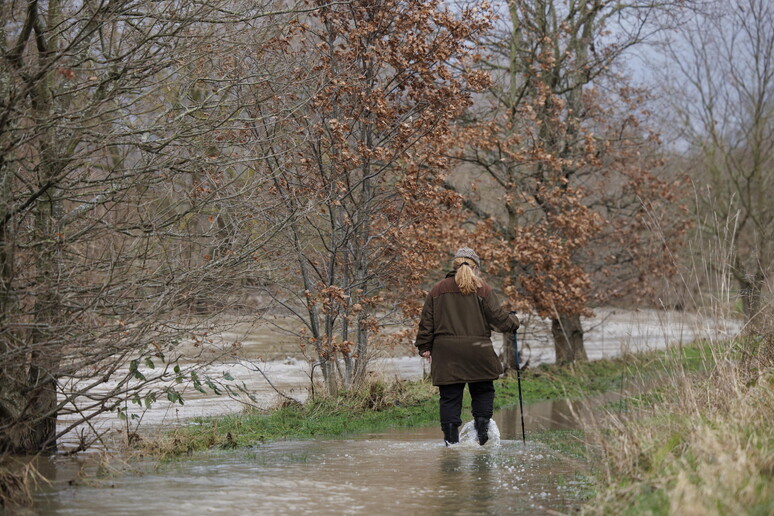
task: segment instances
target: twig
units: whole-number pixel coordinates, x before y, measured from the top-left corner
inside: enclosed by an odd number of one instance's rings
[[[284,398],[297,404],[301,404],[301,402],[285,394],[278,389],[269,378],[262,369],[250,361],[242,360],[241,363],[247,367],[252,370],[260,373],[274,391],[278,394]]]

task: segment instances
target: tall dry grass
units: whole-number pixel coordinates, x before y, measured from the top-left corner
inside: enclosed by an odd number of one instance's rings
[[[639,408],[624,415],[612,413],[587,431],[591,444],[602,460],[602,483],[595,501],[586,509],[585,514],[641,514],[716,515],[774,514],[774,369],[771,364],[756,371],[741,369],[739,362],[721,359],[711,373],[699,375],[682,372],[674,374],[667,385],[659,390],[655,401],[646,399]]]
[[[753,326],[745,327],[739,335],[730,339],[711,334],[706,335],[706,370],[698,374],[680,367],[680,354],[671,354],[675,363],[665,365],[671,373],[656,390],[633,400],[630,411],[609,413],[587,425],[586,432],[591,453],[599,459],[598,486],[595,498],[584,507],[583,514],[661,514],[693,516],[734,515],[774,515],[774,293],[764,292],[763,310]],[[692,255],[697,257],[682,276],[683,290],[693,296],[688,304],[712,318],[733,317],[734,305],[738,304],[730,274],[733,225],[729,224],[728,237],[710,242],[698,241]]]
[[[16,461],[7,457],[0,461],[0,511],[4,514],[13,514],[17,508],[31,505],[33,500],[33,492],[40,483],[45,481],[36,468],[32,461]]]

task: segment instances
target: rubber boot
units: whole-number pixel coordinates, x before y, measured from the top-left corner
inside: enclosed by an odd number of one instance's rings
[[[479,444],[483,446],[487,442],[489,438],[488,433],[488,428],[490,419],[482,417],[474,417],[474,424],[478,437]]]
[[[447,447],[450,444],[455,444],[459,442],[459,429],[457,424],[451,423],[446,423],[441,425],[444,435],[444,440]]]

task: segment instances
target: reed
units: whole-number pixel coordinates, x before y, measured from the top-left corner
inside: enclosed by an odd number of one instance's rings
[[[12,514],[19,508],[31,505],[33,501],[33,492],[40,481],[45,481],[35,467],[33,461],[22,462],[6,456],[0,464],[0,510],[5,511],[2,513]]]
[[[638,397],[624,413],[611,411],[589,422],[584,429],[589,455],[596,464],[596,494],[582,509],[582,514],[651,515],[774,515],[774,344],[774,298],[764,299],[763,309],[737,337],[729,339],[708,335],[706,346],[709,353],[704,370],[688,370],[678,361],[665,364],[664,370],[669,372],[657,391]],[[703,249],[692,269],[683,276],[697,283],[685,291],[694,292],[694,306],[719,317],[732,317],[735,298],[728,275],[731,259],[728,247],[721,244]],[[674,360],[675,355],[664,354],[664,361]]]
[[[749,344],[733,341],[730,346],[715,348],[715,352],[723,357],[710,372],[701,374],[682,371],[673,373],[668,384],[659,390],[660,397],[649,396],[650,403],[638,404],[636,409],[623,414],[610,412],[605,419],[586,429],[586,437],[593,453],[600,457],[602,465],[598,472],[600,481],[597,496],[585,509],[585,514],[646,514],[717,515],[774,514],[774,387],[774,370],[773,366],[751,369],[740,368],[741,361],[730,359],[729,350]],[[769,349],[774,343],[770,340],[764,344]]]

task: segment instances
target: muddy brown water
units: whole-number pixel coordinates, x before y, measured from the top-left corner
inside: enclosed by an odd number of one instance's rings
[[[522,443],[518,408],[496,412],[495,440],[482,447],[471,441],[445,448],[438,426],[365,434],[345,439],[281,441],[233,451],[213,451],[165,464],[135,463],[132,472],[97,473],[88,458],[50,458],[38,465],[52,483],[37,492],[34,506],[20,514],[59,515],[106,514],[147,515],[184,514],[309,514],[326,515],[349,514],[552,514],[573,511],[585,486],[583,475],[588,466],[529,438],[534,432],[578,427],[575,416],[589,409],[563,401],[532,404],[525,409],[526,444]],[[595,405],[613,398],[609,396],[595,400]],[[89,473],[79,479],[79,472]]]
[[[200,377],[222,381],[226,376],[235,378],[233,385],[244,385],[256,401],[248,403],[263,409],[271,407],[283,400],[273,387],[277,388],[282,394],[303,402],[309,394],[312,366],[308,359],[300,354],[297,340],[277,332],[275,326],[290,327],[288,320],[276,320],[271,324],[230,322],[228,329],[213,335],[212,353],[221,353],[235,342],[240,342],[243,353],[238,361],[227,353],[219,360],[199,372]],[[599,309],[595,317],[584,320],[584,342],[589,359],[609,358],[628,352],[653,350],[683,344],[698,338],[734,335],[739,329],[738,321],[707,317],[692,313],[649,310],[623,310]],[[60,443],[64,447],[76,447],[80,433],[142,433],[144,427],[165,427],[181,424],[194,417],[220,415],[240,411],[248,400],[243,395],[240,399],[198,392],[190,382],[178,384],[171,377],[168,385],[180,390],[185,400],[184,405],[162,401],[149,408],[128,404],[126,408],[132,419],[120,422],[115,413],[105,413],[73,429]],[[374,350],[374,356],[369,365],[369,372],[388,381],[397,378],[412,380],[421,378],[429,368],[429,364],[414,353],[402,355],[395,349],[392,354]],[[520,342],[523,357],[533,366],[555,361],[549,321],[525,317]],[[128,364],[112,380],[95,389],[95,393],[109,392],[128,371]],[[60,428],[66,428],[79,418],[78,412],[59,418]],[[492,340],[498,353],[504,344],[501,335],[495,335]],[[150,377],[155,373],[141,365],[140,370]],[[319,368],[316,380],[320,381]]]
[[[529,437],[539,430],[577,428],[576,415],[587,416],[595,411],[558,401],[527,406],[525,412],[527,443],[522,445],[518,410],[500,411],[494,417],[501,434],[499,445],[478,446],[471,443],[445,448],[438,426],[416,429],[402,429],[335,440],[281,441],[233,451],[215,451],[165,464],[133,462],[128,473],[125,468],[98,470],[96,453],[70,458],[60,456],[42,460],[36,465],[50,482],[36,491],[34,507],[13,513],[49,515],[68,514],[231,514],[402,514],[551,514],[572,512],[584,487],[582,479],[587,465],[550,449]],[[590,333],[586,349],[592,359],[690,341],[706,332],[706,319],[684,320],[683,314],[656,314],[640,312],[606,317]],[[309,382],[305,362],[269,347],[270,337],[247,339],[237,336],[251,352],[266,357],[261,367],[285,393],[302,400]],[[220,414],[241,409],[240,403],[191,393],[184,407],[158,405],[143,415],[144,424],[159,427],[185,423],[191,416]],[[417,378],[426,366],[417,356],[385,358],[377,364],[386,377]],[[262,383],[262,377],[241,364],[220,364],[213,374],[229,371],[235,378],[246,379],[250,388],[269,405],[276,395]],[[532,364],[553,361],[550,343],[529,339]],[[126,431],[112,414],[91,423],[117,432]],[[597,399],[594,404],[610,401],[609,396]]]

